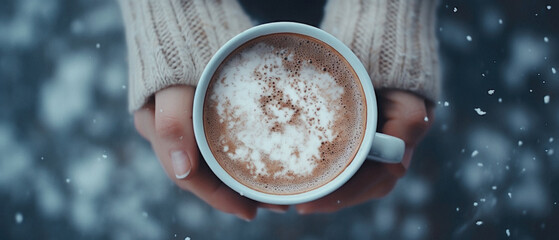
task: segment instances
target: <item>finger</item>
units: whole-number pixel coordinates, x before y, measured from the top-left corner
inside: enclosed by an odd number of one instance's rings
[[[290,206],[288,205],[279,205],[263,203],[259,202],[261,203],[258,203],[258,207],[270,210],[271,211],[279,213],[284,213],[288,210]]]
[[[167,174],[175,183],[179,187],[192,193],[202,200],[210,205],[214,208],[224,212],[234,214],[245,220],[252,220],[256,215],[257,207],[255,202],[242,196],[225,185],[218,179],[204,162],[200,162],[198,170],[194,173],[192,173],[187,177],[189,178],[181,179],[176,178],[173,171],[173,167],[171,163],[171,159],[163,159],[162,157],[161,162]],[[156,152],[164,152],[165,146],[157,144],[153,146]]]
[[[355,205],[363,203],[372,199],[376,199],[381,198],[385,196],[392,191],[392,190],[396,184],[398,178],[392,175],[389,175],[382,180],[375,184],[374,187],[371,187],[366,191],[361,194],[356,198],[352,199],[354,201],[350,204]]]
[[[389,177],[389,175],[384,167],[384,165],[378,162],[369,161],[364,163],[356,173],[348,182],[338,189],[330,194],[324,197],[311,202],[300,204],[296,206],[297,210],[300,214],[305,214],[319,212],[333,212],[346,207],[354,205],[357,198],[364,193],[370,191],[380,182]]]
[[[429,128],[431,120],[430,121],[429,115],[433,116],[432,109],[428,115],[425,100],[419,96],[408,92],[397,90],[393,90],[389,91],[383,91],[379,98],[379,106],[383,120],[382,130],[398,135],[392,135],[401,138],[405,141],[407,145],[415,146],[421,139]]]
[[[413,150],[427,132],[431,124],[430,118],[423,98],[411,93],[399,90],[388,90],[379,94],[379,108],[381,113],[382,121],[381,132],[400,138],[404,141],[406,146],[403,159],[401,164],[388,164],[387,169],[393,174],[399,177],[403,176],[409,166],[413,154]],[[431,118],[434,116],[431,111]]]
[[[254,218],[256,211],[256,205],[253,201],[241,196],[222,183],[210,170],[205,163],[201,163],[197,146],[195,141],[192,122],[192,103],[194,95],[194,88],[187,86],[177,86],[159,91],[155,97],[155,134],[151,141],[154,149],[169,177],[180,187],[191,192],[215,208],[228,213],[232,213],[246,220]]]
[[[192,104],[194,93],[194,88],[189,86],[176,86],[158,91],[155,96],[155,133],[157,142],[167,147],[167,152],[163,154],[168,156],[172,161],[176,178],[186,178],[191,172],[195,173],[198,167],[197,150],[197,146],[193,136],[194,136],[192,124]]]
[[[202,162],[198,174],[187,180],[178,181],[178,186],[186,190],[188,190],[215,208],[221,211],[234,214],[247,221],[252,219],[256,216],[257,210],[257,204],[256,202],[245,197],[234,191],[218,179],[204,162]]]

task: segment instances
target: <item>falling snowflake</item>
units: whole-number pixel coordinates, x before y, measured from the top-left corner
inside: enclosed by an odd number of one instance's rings
[[[503,24],[503,20],[501,19],[498,20],[499,24]]]
[[[553,66],[551,69],[551,70],[553,74],[556,74],[556,70]]]
[[[488,94],[491,95],[492,95],[496,92],[495,91],[494,89],[490,89],[489,91],[488,89]]]
[[[458,10],[455,6],[453,9],[453,12],[457,12]]]
[[[523,145],[523,141],[519,140],[518,142],[518,146],[522,146]]]
[[[547,42],[549,41],[548,37],[544,37],[544,42],[548,43]]]
[[[470,42],[472,41],[472,37],[469,35],[467,36],[466,37],[467,41],[471,41]]]
[[[476,220],[476,225],[479,226],[481,226],[483,223],[483,221],[479,220],[477,222]]]
[[[482,116],[486,114],[486,112],[482,110],[480,109],[482,108],[474,108],[474,109],[478,115]]]
[[[15,215],[15,217],[14,217],[17,224],[21,224],[23,221],[23,215],[19,212],[18,211]]]
[[[547,96],[544,96],[543,101],[544,99],[544,104],[548,104],[550,100],[550,96],[549,95],[545,95]]]
[[[471,154],[471,156],[472,158],[477,156],[479,154],[478,150],[474,150]]]

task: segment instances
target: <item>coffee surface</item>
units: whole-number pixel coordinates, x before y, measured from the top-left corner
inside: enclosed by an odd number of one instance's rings
[[[355,73],[350,66],[337,51],[316,39],[296,34],[284,33],[263,36],[249,41],[229,55],[216,71],[209,85],[204,104],[204,129],[209,146],[218,163],[233,177],[246,186],[262,192],[276,194],[291,194],[309,191],[325,184],[340,174],[352,160],[358,150],[364,134],[366,119],[366,109],[363,90]]]

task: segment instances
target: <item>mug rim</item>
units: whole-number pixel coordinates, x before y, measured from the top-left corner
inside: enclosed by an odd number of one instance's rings
[[[363,164],[371,148],[377,125],[377,104],[374,89],[368,73],[362,63],[349,48],[334,36],[318,28],[306,24],[290,22],[276,22],[259,25],[246,30],[234,37],[222,46],[212,57],[204,69],[195,91],[193,106],[193,123],[195,138],[202,156],[214,174],[226,185],[241,195],[257,201],[273,204],[296,204],[311,201],[322,197],[336,190],[348,181]],[[247,42],[258,37],[280,33],[294,33],[314,38],[328,45],[338,52],[347,61],[358,77],[365,96],[366,110],[366,124],[363,139],[355,155],[349,164],[336,177],[324,184],[311,190],[294,194],[274,194],[262,192],[251,188],[238,181],[227,173],[215,158],[208,145],[204,129],[203,112],[203,106],[209,84],[216,70],[227,57],[235,50]]]

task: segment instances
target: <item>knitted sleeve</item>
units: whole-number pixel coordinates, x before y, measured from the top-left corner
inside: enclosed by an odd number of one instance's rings
[[[370,75],[376,89],[400,89],[414,92],[432,101],[436,101],[439,93],[440,83],[438,52],[438,43],[435,33],[435,23],[437,0],[329,0],[325,9],[325,14],[321,28],[337,37],[350,47],[363,63]]]
[[[251,26],[249,18],[243,11],[237,1],[223,0],[119,0],[125,26],[128,53],[129,75],[129,108],[131,112],[140,108],[155,92],[169,86],[179,84],[196,85],[208,61],[221,45],[237,34]]]

